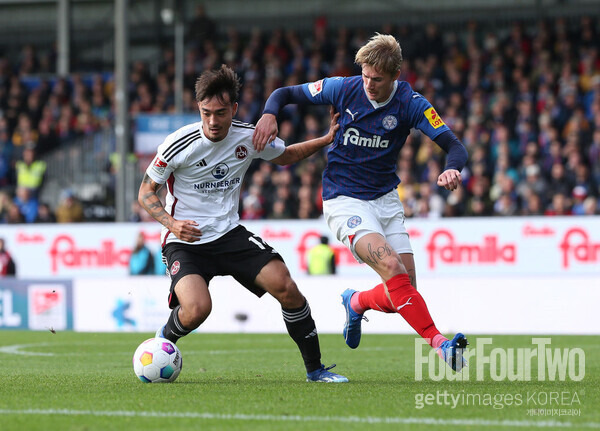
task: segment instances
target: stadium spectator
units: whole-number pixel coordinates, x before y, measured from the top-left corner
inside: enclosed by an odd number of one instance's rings
[[[37,158],[35,144],[31,143],[28,143],[23,150],[22,156],[22,160],[17,161],[15,166],[17,178],[17,188],[20,187],[30,189],[34,196],[38,196],[44,181],[47,167],[46,162]]]
[[[42,202],[38,204],[38,209],[36,217],[34,221],[36,223],[56,223],[56,217],[51,208],[47,203]]]
[[[38,124],[38,133],[39,131],[38,141],[36,147],[39,157],[49,153],[58,148],[59,148],[60,144],[58,137],[54,129],[53,121],[49,118],[43,117]]]
[[[155,275],[163,275],[161,276],[168,275],[168,274],[166,265],[163,259],[161,248],[160,247],[153,252],[154,257],[154,261]]]
[[[590,196],[600,196],[600,76],[597,17],[585,16],[532,21],[522,20],[506,25],[500,22],[485,31],[473,22],[461,27],[449,25],[442,30],[431,24],[421,35],[410,24],[394,28],[409,52],[400,77],[435,104],[442,117],[469,150],[471,157],[463,172],[465,181],[478,164],[483,162],[490,190],[497,193],[496,170],[504,171],[512,177],[519,194],[518,213],[527,213],[522,184],[527,183],[526,168],[532,161],[541,167],[540,179],[547,181],[548,190],[542,201],[543,211],[549,207],[555,188],[571,198],[574,186],[585,186]],[[299,30],[246,30],[230,28],[221,33],[210,25],[199,28],[189,21],[188,31],[198,30],[210,39],[206,43],[188,32],[185,68],[184,110],[192,113],[196,109],[192,89],[196,73],[209,65],[223,61],[233,67],[244,80],[244,92],[237,118],[250,124],[258,120],[256,109],[274,87],[292,85],[326,76],[356,74],[350,54],[364,43],[370,30],[392,29],[389,23],[373,29],[337,25],[320,16],[309,33]],[[32,46],[23,46],[15,57],[0,56],[0,186],[15,192],[14,164],[22,158],[24,144],[35,141],[38,156],[44,158],[56,151],[64,151],[72,138],[110,126],[113,119],[114,80],[98,73],[60,77],[36,74],[52,71],[55,66],[52,49],[44,52]],[[162,60],[136,61],[132,66],[129,92],[132,112],[171,112],[173,108],[174,51],[168,43]],[[320,134],[328,126],[313,118],[324,118],[325,112],[289,105],[282,113],[281,135],[291,142],[314,132]],[[403,183],[411,175],[420,183],[427,168],[421,157],[431,151],[431,143],[419,138],[405,143],[415,155],[402,170]],[[276,190],[269,179],[263,186],[263,197],[267,203],[264,217],[270,218]],[[553,181],[552,168],[563,163],[567,182],[562,184]],[[295,188],[302,174],[299,165],[290,168]],[[436,40],[439,46],[420,49],[425,40]],[[406,206],[406,216],[418,217],[419,213]],[[447,200],[447,192],[434,189],[434,193]],[[493,205],[500,195],[485,196]],[[321,166],[326,159],[325,154],[316,154]],[[458,216],[467,214],[467,205],[463,205]],[[588,174],[575,178],[585,170],[581,166],[587,166]],[[314,190],[320,188],[318,171]],[[465,198],[473,198],[470,185]],[[447,216],[460,207],[443,212]],[[250,166],[249,175],[257,167]]]
[[[543,215],[543,208],[542,199],[540,195],[534,193],[530,190],[524,195],[521,202],[521,206],[520,215],[537,216]]]
[[[14,261],[11,255],[6,248],[4,239],[0,237],[0,277],[11,276],[16,276],[16,266]]]
[[[242,200],[242,205],[241,220],[256,220],[264,218],[265,211],[263,207],[264,203],[264,199],[262,196],[262,192],[259,186],[254,184],[249,187],[248,192]]]
[[[600,204],[597,197],[592,196],[588,196],[583,202],[583,215],[600,215]]]
[[[154,265],[155,260],[153,254],[147,246],[143,232],[139,232],[136,239],[136,243],[132,251],[129,262],[129,275],[154,275],[155,272]]]
[[[429,159],[423,176],[449,191],[455,190],[462,183],[461,172],[467,160],[467,151],[425,98],[413,90],[407,82],[398,81],[402,60],[402,50],[395,37],[378,33],[356,52],[355,62],[362,70],[362,74],[347,78],[335,77],[295,86],[283,87],[271,94],[254,132],[253,143],[256,150],[261,151],[278,135],[277,116],[284,105],[292,103],[303,105],[332,105],[340,115],[340,130],[328,152],[328,163],[323,176],[324,215],[330,229],[352,252],[359,263],[366,263],[382,278],[382,283],[367,291],[358,292],[349,288],[342,294],[343,304],[346,310],[346,322],[343,333],[347,345],[353,349],[359,346],[363,313],[369,309],[391,313],[399,313],[438,353],[456,372],[463,368],[462,350],[468,345],[465,336],[458,332],[451,342],[437,330],[423,299],[416,289],[416,275],[413,254],[404,222],[404,211],[396,189],[400,181],[395,172],[398,155],[412,128],[419,129],[448,154],[444,172],[435,159]],[[436,36],[434,27],[427,32],[433,40]]]
[[[584,186],[578,185],[573,188],[572,195],[572,215],[584,215],[586,211],[585,206],[584,208],[584,203],[588,195],[587,189]]]
[[[25,223],[25,219],[19,207],[16,203],[11,200],[8,204],[7,209],[4,220],[4,223],[9,224],[20,224]]]
[[[0,188],[0,223],[5,223],[6,221],[6,217],[8,213],[8,210],[9,206],[13,204],[12,198],[10,193],[8,191],[4,191]]]
[[[319,243],[311,248],[307,253],[307,271],[309,275],[332,275],[336,273],[336,261],[335,252],[329,244],[329,238],[325,235],[321,235]]]
[[[14,146],[21,149],[25,147],[25,145],[36,145],[38,138],[38,134],[37,130],[33,128],[31,119],[29,115],[25,112],[21,112],[18,117],[18,122],[12,136],[12,141]]]
[[[206,42],[216,42],[218,28],[216,21],[207,14],[205,6],[202,4],[198,4],[195,9],[195,13],[191,21],[189,22],[186,37],[187,40],[192,49],[202,52]]]
[[[38,213],[38,208],[39,204],[37,199],[32,189],[22,186],[18,186],[16,192],[16,196],[13,201],[15,205],[19,208],[20,212],[23,216],[26,223],[33,223]]]
[[[277,199],[272,203],[272,208],[270,212],[270,219],[293,219],[294,217],[293,213],[291,212],[282,199]]]
[[[561,192],[555,192],[552,197],[550,206],[546,210],[544,214],[547,216],[559,216],[572,215],[572,204],[570,198]]]
[[[14,185],[14,175],[13,156],[14,148],[9,134],[7,121],[4,118],[0,117],[0,189],[13,185]]]
[[[77,198],[72,190],[66,189],[61,192],[61,200],[55,211],[56,218],[58,223],[65,223],[84,222],[84,215],[82,203]]]
[[[141,222],[142,220],[142,212],[144,212],[143,208],[141,206],[137,200],[133,201],[132,202],[130,208],[130,213],[128,219],[129,222]]]

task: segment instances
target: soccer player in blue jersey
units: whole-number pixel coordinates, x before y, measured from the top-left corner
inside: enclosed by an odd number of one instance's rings
[[[464,147],[426,99],[407,83],[399,80],[402,57],[401,47],[392,35],[375,34],[356,54],[355,61],[362,69],[362,76],[325,78],[315,82],[280,88],[273,92],[266,102],[263,115],[257,124],[253,138],[255,149],[260,151],[278,135],[276,115],[285,104],[303,104],[332,105],[340,115],[339,123],[340,127],[328,152],[328,162],[323,174],[323,212],[330,230],[351,250],[357,261],[366,263],[377,272],[383,282],[370,290],[359,292],[349,289],[342,293],[342,302],[346,310],[346,321],[343,332],[347,345],[355,349],[360,343],[363,313],[370,309],[391,313],[399,313],[437,352],[457,372],[465,364],[462,354],[468,343],[465,336],[459,333],[450,341],[438,331],[421,296],[416,289],[416,275],[413,253],[404,223],[404,210],[396,189],[400,181],[396,173],[398,155],[412,127],[418,129],[434,141],[447,153],[445,170],[438,177],[437,184],[451,191],[456,189],[462,181],[460,172],[466,163],[467,153]]]

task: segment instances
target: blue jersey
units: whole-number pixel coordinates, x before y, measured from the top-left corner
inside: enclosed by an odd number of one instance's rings
[[[302,85],[303,92],[313,104],[324,105],[333,105],[340,114],[339,123],[340,127],[328,152],[328,162],[323,174],[323,199],[328,200],[340,195],[366,200],[376,199],[395,188],[401,182],[396,173],[399,152],[406,140],[411,128],[416,128],[433,140],[443,132],[450,130],[439,116],[430,103],[421,95],[413,90],[407,82],[396,81],[392,93],[386,102],[380,103],[369,100],[364,89],[361,75],[347,78],[336,77],[323,79],[319,81]]]

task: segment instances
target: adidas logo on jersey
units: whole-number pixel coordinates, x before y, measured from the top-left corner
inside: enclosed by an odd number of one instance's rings
[[[345,132],[343,136],[344,137],[343,144],[346,145],[351,144],[364,147],[379,148],[387,148],[389,145],[389,140],[382,140],[380,135],[374,135],[371,137],[365,137],[361,136],[358,130],[354,128],[348,128]]]
[[[199,167],[203,167],[207,166],[207,161],[206,163],[205,159],[202,159],[202,160],[195,165],[195,166]]]

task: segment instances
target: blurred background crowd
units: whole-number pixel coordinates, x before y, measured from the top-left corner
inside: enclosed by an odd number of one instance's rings
[[[418,131],[413,131],[401,151],[398,162],[399,192],[408,217],[505,216],[534,215],[600,215],[600,20],[596,17],[561,18],[512,23],[492,28],[473,22],[459,28],[443,29],[436,24],[421,26],[387,24],[376,28],[351,28],[334,24],[323,16],[316,18],[309,32],[283,29],[239,31],[234,28],[222,28],[200,5],[186,27],[183,102],[185,113],[197,113],[193,90],[196,77],[204,70],[227,64],[237,72],[243,84],[237,119],[255,124],[267,97],[279,86],[299,84],[330,76],[347,76],[361,73],[353,63],[355,51],[376,32],[393,34],[402,46],[404,58],[401,78],[426,97],[469,151],[469,161],[463,172],[464,186],[452,194],[436,186],[436,180],[444,165],[444,152]],[[48,157],[71,148],[71,143],[83,136],[96,136],[114,127],[114,75],[101,70],[55,77],[56,53],[25,44],[16,57],[0,53],[0,223],[71,222],[91,220],[86,200],[67,187],[52,201],[43,198]],[[322,214],[321,174],[327,158],[325,150],[293,166],[282,168],[257,160],[248,172],[240,204],[241,219],[294,219],[317,218]],[[135,61],[131,66],[128,88],[131,114],[174,112],[174,47],[165,45],[157,61]],[[324,134],[330,118],[326,107],[301,108],[290,104],[280,116],[280,137],[289,144]],[[148,220],[146,215],[133,200],[130,221]],[[97,162],[109,176],[114,159],[109,153]],[[136,175],[142,175],[149,158],[140,156]]]

